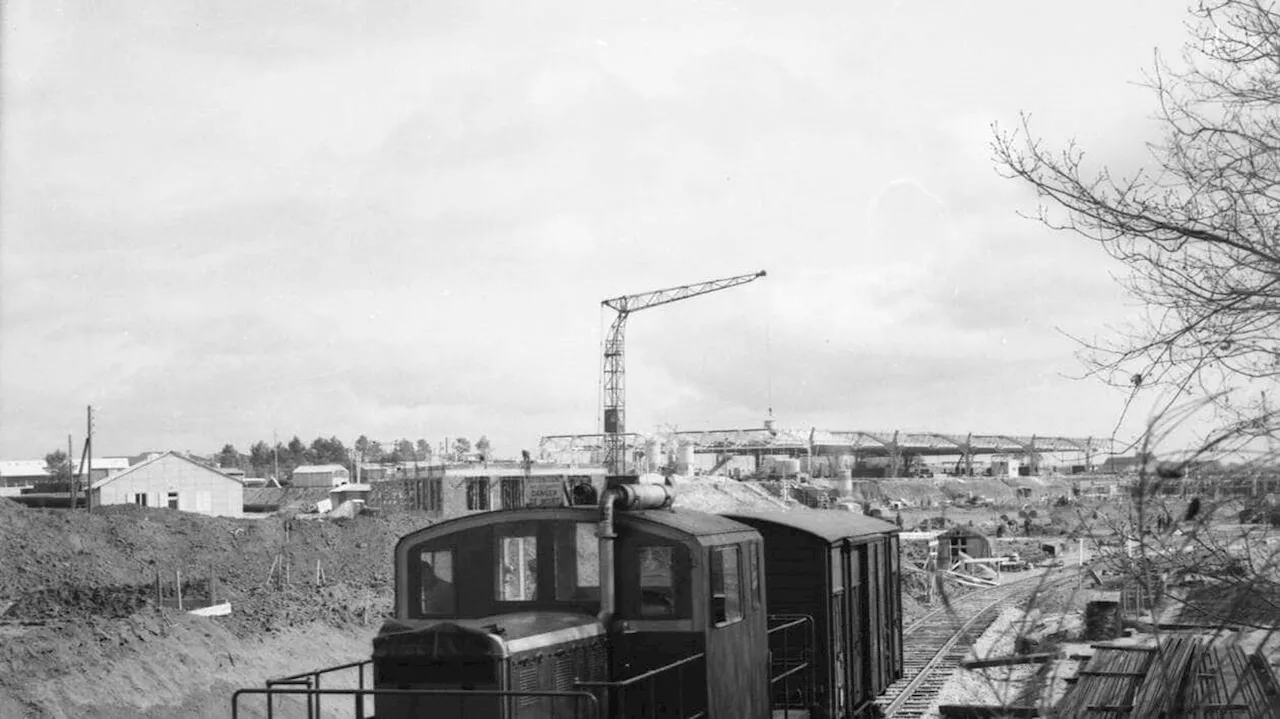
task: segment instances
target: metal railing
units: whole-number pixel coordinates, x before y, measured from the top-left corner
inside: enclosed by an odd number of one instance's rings
[[[706,697],[705,653],[700,652],[621,681],[591,682],[576,681],[575,687],[592,691],[612,716],[634,719],[643,716],[652,719],[676,717],[680,719],[701,719],[707,716]],[[686,692],[685,677],[692,665],[702,667],[694,673],[694,687],[702,687],[701,691]],[[671,712],[668,703],[674,697],[675,714]],[[668,685],[674,679],[674,689]],[[693,706],[688,706],[691,699]]]
[[[308,717],[318,719],[319,714],[312,714],[312,699],[328,696],[350,697],[353,702],[353,717],[360,719],[373,718],[365,712],[365,700],[370,697],[397,697],[412,698],[435,697],[457,697],[459,704],[459,715],[465,715],[464,709],[468,701],[492,700],[502,698],[513,699],[525,697],[566,698],[574,700],[572,712],[552,715],[558,717],[563,716],[575,719],[601,719],[600,704],[595,695],[585,691],[512,691],[481,689],[363,689],[282,688],[275,686],[261,689],[239,689],[232,696],[232,719],[240,719],[240,701],[242,696],[265,696],[267,700],[268,717],[272,717],[272,708],[275,698],[283,696],[298,696],[307,700]],[[275,683],[282,684],[293,680],[282,679]]]
[[[780,615],[769,615],[770,679],[771,702],[775,701],[777,688],[780,682],[783,700],[780,707],[786,718],[792,709],[807,710],[813,699],[814,687],[814,660],[813,653],[816,639],[813,618],[808,615]],[[791,690],[795,681],[799,684],[794,695]],[[798,632],[798,641],[792,641]]]
[[[266,681],[267,690],[273,690],[279,687],[287,687],[292,689],[289,694],[305,697],[307,708],[307,719],[320,719],[322,706],[322,697],[332,693],[323,689],[321,677],[355,669],[357,677],[357,686],[355,690],[359,697],[355,701],[355,719],[366,719],[366,709],[363,694],[372,682],[372,678],[366,681],[366,668],[371,668],[373,663],[372,658]],[[274,719],[275,701],[276,693],[268,693],[267,698],[267,719]],[[339,689],[334,692],[349,692],[354,690]],[[305,693],[315,689],[315,694]],[[243,690],[259,692],[264,690]]]

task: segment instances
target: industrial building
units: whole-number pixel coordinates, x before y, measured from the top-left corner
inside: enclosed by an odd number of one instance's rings
[[[660,471],[665,468],[680,474],[703,473],[727,473],[747,460],[743,473],[755,476],[784,475],[804,472],[814,476],[835,476],[845,469],[857,477],[904,477],[937,472],[969,476],[1000,472],[1002,476],[1036,475],[1050,469],[1074,474],[1093,470],[1101,457],[1111,455],[1110,439],[963,433],[778,428],[771,419],[760,428],[673,432],[662,436],[630,433],[624,437],[625,455],[631,471]],[[607,448],[606,434],[548,435],[539,440],[542,459],[589,465],[601,462]]]
[[[174,452],[166,452],[117,474],[97,480],[92,486],[92,506],[128,504],[172,509],[214,516],[239,517],[243,514],[244,490],[242,481]]]
[[[295,468],[291,475],[290,486],[300,488],[338,487],[351,481],[350,471],[341,465],[335,464],[326,464],[324,465],[304,465]]]
[[[401,483],[409,495],[408,505],[437,517],[453,517],[478,512],[534,506],[562,506],[568,497],[570,501],[588,498],[592,504],[605,487],[605,470],[601,467],[532,466],[527,468],[518,462],[492,462],[487,464],[437,465],[426,468],[422,476],[386,481]]]

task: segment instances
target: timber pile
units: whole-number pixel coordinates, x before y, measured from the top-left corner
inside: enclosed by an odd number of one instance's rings
[[[1068,690],[1054,714],[1061,717],[1089,716],[1101,719],[1126,719],[1142,717],[1223,717],[1233,719],[1264,719],[1277,716],[1280,704],[1275,677],[1263,663],[1247,657],[1238,646],[1210,646],[1194,636],[1164,637],[1153,646],[1093,645],[1097,651],[1080,672],[1075,686]]]

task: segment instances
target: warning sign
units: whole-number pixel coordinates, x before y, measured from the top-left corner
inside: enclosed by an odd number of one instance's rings
[[[541,476],[531,476],[527,478],[526,489],[526,506],[561,506],[565,504],[563,484],[564,479],[563,475]]]

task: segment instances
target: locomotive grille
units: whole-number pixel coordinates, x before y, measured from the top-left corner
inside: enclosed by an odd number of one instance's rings
[[[549,654],[536,654],[519,660],[513,664],[512,684],[515,691],[573,691],[576,680],[604,679],[607,655],[604,642],[598,640],[559,649]],[[521,708],[539,703],[539,697],[520,697],[517,703]]]
[[[525,659],[517,664],[515,668],[516,677],[514,682],[516,691],[537,691],[541,689],[539,679],[541,659],[540,655]],[[518,698],[517,705],[522,708],[538,703],[538,697],[523,696]]]

